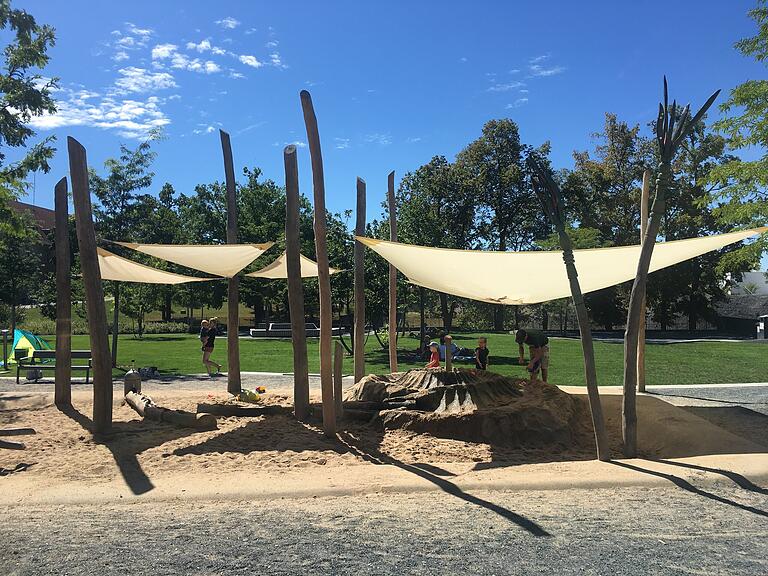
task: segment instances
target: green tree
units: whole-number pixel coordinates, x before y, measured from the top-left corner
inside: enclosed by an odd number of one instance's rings
[[[499,251],[528,249],[534,246],[535,241],[547,234],[546,220],[531,185],[525,158],[534,148],[521,142],[517,124],[508,118],[488,121],[483,127],[481,136],[472,142],[457,155],[456,163],[466,176],[474,189],[476,205],[476,227],[479,239],[485,248]],[[494,320],[494,330],[503,330],[505,306],[500,305],[495,307]],[[548,142],[536,151],[543,157],[548,156],[549,148]]]
[[[768,110],[768,80],[758,79],[744,82],[732,90],[728,99],[720,107],[722,118],[713,126],[726,137],[729,149],[756,152],[758,157],[750,160],[733,157],[710,172],[709,179],[719,185],[710,195],[710,200],[719,203],[715,213],[719,220],[729,226],[764,226],[768,218],[768,122],[765,115]],[[759,0],[756,7],[748,13],[758,27],[756,35],[738,41],[735,46],[743,55],[751,57],[762,63],[768,62],[768,6],[765,0]],[[768,250],[768,234],[723,258],[722,267],[744,268],[756,267],[762,254]]]

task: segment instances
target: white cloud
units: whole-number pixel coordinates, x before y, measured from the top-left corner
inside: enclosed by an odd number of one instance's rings
[[[423,139],[420,137],[411,137],[407,139],[408,144],[409,143],[416,143],[421,141]]]
[[[528,103],[528,98],[526,97],[522,97],[517,99],[514,103],[508,104],[506,105],[506,109],[510,109],[517,108],[524,105]]]
[[[241,55],[237,57],[242,63],[255,68],[258,68],[264,65],[257,59],[257,58],[251,55]]]
[[[275,53],[270,54],[270,64],[275,67],[282,69],[288,68],[288,66],[282,63],[281,57],[280,57],[279,53],[275,52]]]
[[[147,137],[150,131],[170,124],[170,121],[160,108],[164,100],[153,95],[144,100],[132,99],[117,99],[111,96],[103,97],[98,93],[85,90],[76,90],[66,89],[64,98],[57,99],[57,112],[32,118],[29,123],[33,127],[42,130],[49,130],[69,126],[86,126],[115,131],[122,137],[139,139]]]
[[[212,47],[210,41],[207,39],[205,39],[196,44],[193,42],[189,42],[186,44],[186,48],[191,50],[195,50],[201,53],[208,51],[210,51]]]
[[[504,92],[509,91],[525,86],[524,82],[513,81],[515,82],[503,83],[498,83],[493,85],[487,89],[487,91],[494,92]]]
[[[292,145],[296,146],[298,148],[303,148],[307,146],[305,142],[299,141],[294,141],[292,142],[283,142],[282,146],[287,146]],[[275,147],[279,147],[281,145],[279,141],[277,141],[273,143],[274,148]]]
[[[240,25],[241,22],[232,17],[227,17],[222,19],[215,22],[217,24],[226,29],[233,29]]]
[[[275,48],[279,45],[279,41],[277,40],[270,40],[264,45],[268,48]]]
[[[565,68],[561,66],[556,66],[548,68],[543,67],[537,64],[532,64],[529,68],[531,75],[535,77],[546,77],[555,75],[564,72]]]
[[[128,67],[117,71],[122,76],[115,81],[115,94],[138,93],[151,92],[159,90],[178,87],[172,75],[166,72],[150,72],[142,68]]]
[[[241,73],[234,71],[230,71],[230,78],[237,79],[241,79],[245,78],[245,75]]]
[[[207,134],[211,133],[215,131],[215,127],[211,125],[206,125],[208,126],[200,125],[205,127],[201,128],[192,130],[194,134],[203,134],[203,133]]]
[[[126,22],[126,29],[129,33],[142,38],[148,38],[155,32],[151,29],[142,29],[129,22]]]
[[[550,54],[543,54],[545,55],[540,55],[532,58],[529,60],[529,64],[535,65],[536,64],[540,64],[550,58]]]
[[[350,139],[348,138],[341,138],[338,137],[334,138],[335,145],[333,146],[337,149],[348,149],[350,146]]]
[[[120,62],[129,59],[129,56],[127,52],[123,50],[118,50],[112,57],[113,61]]]
[[[460,61],[458,62],[465,63],[468,61],[467,57],[462,57],[458,60]]]
[[[174,44],[167,43],[157,45],[153,48],[151,52],[151,56],[153,60],[157,60],[166,59],[172,56],[176,51],[178,47]]]
[[[244,34],[249,35],[253,34],[253,33],[257,32],[257,29],[255,28],[250,28],[245,30]]]
[[[383,133],[373,133],[364,136],[364,141],[368,143],[373,143],[377,144],[381,146],[389,146],[392,142],[391,135]]]

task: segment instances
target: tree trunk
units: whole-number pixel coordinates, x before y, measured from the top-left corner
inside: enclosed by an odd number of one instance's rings
[[[364,267],[365,247],[360,241],[355,241],[354,248],[354,342],[353,346],[354,356],[354,383],[359,382],[365,375],[365,277]],[[365,236],[366,211],[366,183],[361,178],[357,178],[357,190],[356,223],[355,232],[356,236]]]
[[[622,412],[622,428],[625,457],[632,458],[637,456],[637,425],[636,402],[637,372],[637,351],[639,336],[640,320],[642,313],[643,296],[646,289],[648,271],[662,217],[665,211],[665,201],[666,191],[672,180],[671,167],[662,164],[657,178],[656,195],[651,210],[651,214],[645,239],[642,244],[637,270],[630,297],[625,335],[625,355]]]
[[[389,266],[389,316],[388,320],[389,332],[389,354],[390,372],[397,372],[398,367],[397,354],[397,270],[391,263]],[[390,233],[390,241],[397,242],[397,232],[396,209],[394,183],[394,170],[388,176],[388,202]]]
[[[545,331],[549,329],[549,316],[548,312],[546,308],[542,306],[542,329]]]
[[[95,434],[103,434],[110,431],[112,424],[112,401],[113,395],[111,358],[107,336],[107,319],[103,288],[97,254],[97,249],[89,190],[86,152],[83,146],[75,139],[68,137],[68,150],[73,199],[82,272],[85,290],[93,369],[93,428]]]
[[[284,149],[284,162],[286,178],[286,259],[289,307],[293,352],[294,390],[294,412],[297,419],[302,421],[308,419],[310,406],[306,333],[303,288],[300,266],[299,191],[296,146],[290,145]]]
[[[228,365],[227,377],[229,394],[238,395],[241,390],[241,382],[239,348],[239,278],[235,276],[228,279],[228,298],[227,341],[228,351],[227,355]],[[224,162],[227,198],[227,225],[226,234],[227,244],[236,244],[238,240],[237,221],[237,201],[233,160],[229,133],[219,130]]]
[[[324,432],[327,437],[336,437],[336,424],[332,374],[332,315],[329,267],[327,246],[324,174],[321,147],[317,122],[310,94],[307,90],[302,90],[300,95],[312,165],[314,201],[314,226],[319,293],[320,313],[320,367],[323,425]]]
[[[111,347],[111,352],[112,366],[117,367],[118,340],[119,328],[119,307],[120,283],[116,281],[113,284],[113,294],[114,298],[113,307],[112,340]]]
[[[56,357],[55,380],[55,404],[60,407],[71,406],[71,273],[68,211],[67,178],[63,178],[55,185],[55,242],[56,264],[56,340],[55,351]]]
[[[425,349],[426,332],[425,315],[425,290],[423,287],[419,287],[419,302],[420,324],[420,336],[419,353],[424,355]]]
[[[642,297],[642,308],[639,327],[637,357],[637,364],[638,392],[645,392],[645,350],[646,328],[646,317],[647,311],[645,290],[643,290]],[[648,212],[650,181],[652,177],[652,173],[649,169],[645,169],[643,175],[641,194],[640,217],[640,240],[641,245],[645,239],[648,222]]]
[[[493,314],[493,321],[494,331],[499,332],[503,331],[504,327],[505,315],[505,306],[500,304],[498,305],[494,305]]]

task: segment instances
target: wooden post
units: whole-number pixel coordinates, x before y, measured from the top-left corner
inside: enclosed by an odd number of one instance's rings
[[[112,366],[117,367],[118,338],[119,330],[119,308],[120,284],[117,280],[113,282],[114,288],[114,301],[113,316],[112,331],[111,352]]]
[[[332,315],[329,268],[327,245],[325,196],[323,162],[317,122],[310,93],[303,89],[300,95],[312,165],[314,201],[314,228],[318,277],[320,312],[320,343],[319,347],[323,426],[325,436],[336,437],[336,423],[332,376]]]
[[[397,270],[391,263],[389,266],[389,314],[388,318],[389,330],[389,354],[390,372],[394,373],[398,371],[397,352]],[[390,241],[397,242],[397,236],[396,207],[394,184],[394,170],[388,174],[388,205],[390,229]]]
[[[451,349],[450,351],[448,347],[446,344],[445,357],[445,371],[447,372],[451,372],[452,370],[452,358]]]
[[[92,217],[92,210],[89,190],[86,151],[82,145],[72,137],[68,137],[68,150],[73,199],[82,273],[85,291],[93,369],[93,429],[95,434],[109,433],[112,425],[112,402],[113,394],[111,358],[108,341],[106,308],[103,288],[98,260],[95,234]]]
[[[284,148],[284,159],[286,190],[286,260],[289,307],[293,353],[294,389],[294,414],[298,420],[306,420],[309,414],[309,385],[305,314],[300,258],[299,205],[299,190],[296,148],[293,144]]]
[[[540,165],[533,157],[529,157],[528,162],[534,173],[532,180],[536,192],[545,211],[558,233],[565,266],[579,325],[584,363],[586,385],[595,438],[598,459],[602,461],[610,461],[610,450],[599,393],[591,328],[586,305],[583,298],[574,258],[571,240],[565,228],[565,221],[563,201],[559,188],[547,170]]]
[[[56,357],[55,380],[55,404],[60,407],[71,406],[71,271],[68,214],[68,194],[66,178],[61,178],[55,187],[55,243],[56,265],[56,344],[55,349]]]
[[[227,373],[228,393],[235,395],[241,392],[241,382],[239,348],[239,299],[238,294],[239,278],[235,276],[228,279],[228,317],[227,321],[228,369]],[[228,245],[238,243],[237,220],[237,202],[233,161],[230,139],[229,134],[220,129],[220,137],[224,162],[227,197],[227,225],[226,236]]]
[[[341,344],[337,340],[335,343],[333,372],[334,398],[336,414],[336,417],[339,421],[343,416],[342,389],[343,368],[344,350]]]
[[[645,392],[645,351],[646,329],[646,313],[647,315],[645,285],[642,288],[642,310],[638,334],[637,363],[637,388],[639,392]],[[650,169],[645,169],[643,175],[641,194],[640,211],[640,244],[644,242],[648,224],[649,198],[650,183],[652,176]]]
[[[354,383],[359,382],[365,375],[365,281],[364,265],[365,246],[356,240],[354,247],[354,303],[355,307],[354,324],[354,342],[353,346],[354,358]],[[366,182],[358,176],[357,183],[356,226],[355,231],[355,236],[364,236],[366,220]]]

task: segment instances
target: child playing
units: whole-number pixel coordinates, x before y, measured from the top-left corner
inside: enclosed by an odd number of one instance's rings
[[[431,353],[429,362],[426,366],[426,368],[441,368],[439,352],[439,345],[433,341],[429,343],[429,348]]]
[[[487,347],[487,337],[480,337],[478,340],[478,346],[475,350],[475,359],[476,369],[481,370],[487,370],[488,365],[489,351]]]

